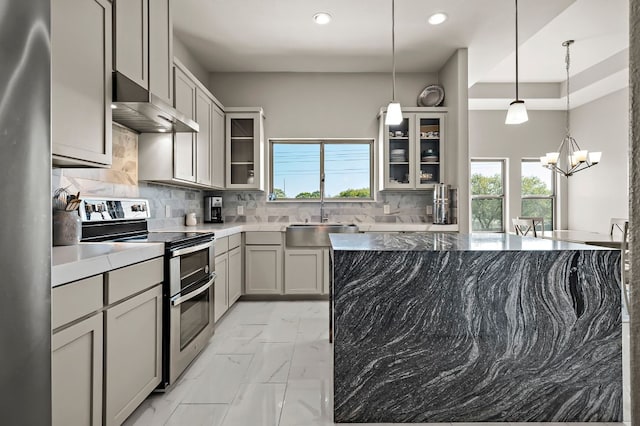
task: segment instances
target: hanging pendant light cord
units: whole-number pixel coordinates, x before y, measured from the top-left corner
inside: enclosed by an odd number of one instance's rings
[[[392,0],[392,99],[395,103],[395,75],[396,71],[395,54],[395,0]]]
[[[565,59],[566,65],[566,86],[567,100],[566,105],[567,103],[566,116],[566,135],[570,137],[570,79],[569,75],[570,63],[570,46],[573,41],[567,41],[563,43],[566,47],[566,55]]]
[[[516,47],[515,52],[515,60],[516,76],[515,80],[516,84],[516,101],[520,100],[519,99],[519,94],[518,89],[519,83],[518,72],[518,68],[519,63],[518,58],[518,44],[519,46],[518,39],[518,0],[515,0],[515,43]]]

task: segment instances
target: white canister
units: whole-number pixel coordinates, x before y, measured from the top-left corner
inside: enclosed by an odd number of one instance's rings
[[[185,220],[186,226],[196,226],[197,222],[196,215],[196,213],[187,213],[185,217]]]

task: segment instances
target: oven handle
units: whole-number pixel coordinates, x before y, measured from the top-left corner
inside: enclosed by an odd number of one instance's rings
[[[202,244],[196,246],[192,246],[184,248],[171,251],[171,257],[175,257],[195,252],[212,247],[214,245],[214,241],[212,239],[212,241]]]
[[[203,293],[209,289],[213,284],[215,282],[216,276],[215,272],[211,274],[211,279],[205,284],[197,289],[184,295],[177,295],[171,298],[170,301],[172,306],[177,306]]]

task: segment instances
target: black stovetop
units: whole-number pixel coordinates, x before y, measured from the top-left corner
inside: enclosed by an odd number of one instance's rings
[[[167,249],[174,249],[185,246],[189,246],[210,241],[214,238],[214,232],[147,232],[149,233],[120,238],[111,241],[122,242],[132,242],[155,243],[164,243]]]
[[[146,220],[130,220],[128,221],[110,221],[87,223],[83,223],[82,228],[82,241],[101,242],[125,242],[164,243],[167,250],[175,249],[187,246],[191,246],[210,241],[214,239],[214,232],[152,232],[148,231]]]

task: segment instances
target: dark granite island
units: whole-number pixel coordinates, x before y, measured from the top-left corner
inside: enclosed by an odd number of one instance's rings
[[[342,422],[618,422],[622,421],[622,371],[620,251],[577,244],[500,234],[415,234],[332,234],[334,347],[334,422]]]

